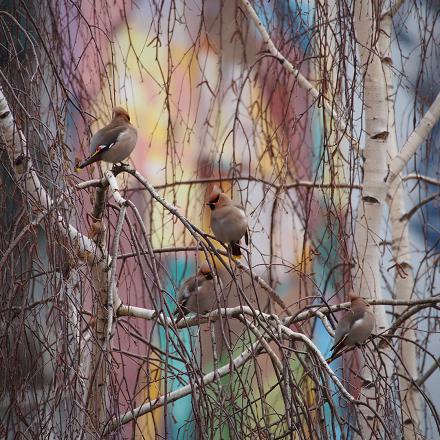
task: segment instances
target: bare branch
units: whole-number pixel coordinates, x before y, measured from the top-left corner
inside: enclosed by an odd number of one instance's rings
[[[416,180],[437,186],[440,186],[440,180],[425,176],[414,173],[411,173],[401,178],[403,181],[412,180]]]
[[[410,135],[405,144],[397,155],[397,156],[393,158],[389,165],[389,172],[385,183],[389,186],[396,177],[404,168],[420,146],[426,139],[440,118],[440,92],[428,110],[420,121],[418,125]]]
[[[389,17],[390,18],[394,17],[395,14],[399,11],[400,7],[404,4],[405,0],[395,0],[394,2],[389,9],[382,13],[381,18],[381,20],[385,20],[384,19]]]
[[[405,221],[409,221],[411,218],[420,208],[434,200],[438,199],[440,197],[440,193],[436,193],[422,200],[416,205],[413,207],[407,212],[400,217],[401,222]]]
[[[283,67],[295,77],[300,85],[318,102],[322,97],[321,101],[327,114],[331,116],[340,130],[347,138],[352,145],[354,149],[358,154],[361,152],[360,147],[356,139],[351,136],[351,130],[348,129],[341,117],[334,108],[335,103],[331,103],[327,102],[324,96],[301,74],[299,70],[294,67],[281,53],[276,47],[271,38],[251,4],[249,0],[240,0],[252,19],[261,35],[271,54],[281,62]]]
[[[257,356],[261,349],[259,342],[254,343],[241,354],[227,364],[222,367],[203,376],[200,380],[200,385],[193,384],[191,383],[177,390],[161,396],[153,401],[146,403],[111,420],[105,430],[106,433],[112,432],[120,426],[133,420],[151,411],[164,405],[165,402],[170,403],[195,391],[202,385],[207,385],[212,382],[218,377],[222,377],[225,375],[237,370],[248,361]]]
[[[46,213],[51,210],[54,203],[43,187],[32,164],[26,141],[23,134],[16,125],[13,116],[3,92],[1,85],[0,87],[0,131],[2,139],[7,147],[7,151],[14,170],[18,179],[22,182],[23,190],[27,192],[33,205],[33,209],[38,213]],[[78,256],[83,259],[88,260],[95,258],[101,259],[103,257],[99,248],[97,248],[92,240],[86,236],[78,232],[78,230],[66,222],[64,218],[58,214],[57,217],[57,225],[62,233],[73,241],[78,249]]]

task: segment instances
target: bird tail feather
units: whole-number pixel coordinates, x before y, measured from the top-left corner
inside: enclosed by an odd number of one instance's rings
[[[185,314],[185,310],[180,306],[176,306],[178,307],[174,310],[173,315],[175,324],[177,324],[180,320],[184,318]]]
[[[76,169],[78,170],[82,169],[91,164],[99,160],[99,159],[95,154],[89,157],[81,163],[82,164],[77,165]]]
[[[231,242],[230,244],[232,256],[235,257],[239,257],[242,255],[241,250],[239,243],[240,242]]]
[[[101,148],[95,151],[87,158],[80,164],[76,167],[77,170],[81,169],[101,159],[103,153],[109,149],[109,147],[105,148]]]

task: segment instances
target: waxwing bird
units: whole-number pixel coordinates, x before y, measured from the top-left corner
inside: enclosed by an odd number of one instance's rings
[[[90,144],[90,156],[78,165],[77,169],[81,169],[93,163],[101,160],[106,162],[115,163],[121,162],[129,156],[135,147],[137,140],[137,129],[130,124],[130,117],[126,110],[120,107],[114,107],[112,115],[112,121],[107,125],[95,133],[92,138]]]
[[[230,199],[218,186],[215,186],[210,196],[207,204],[211,210],[211,228],[217,240],[230,245],[231,252],[234,257],[242,256],[239,243],[241,238],[245,236],[246,245],[248,245],[248,224],[244,208]]]
[[[217,305],[217,299],[215,287],[217,283],[217,289],[222,289],[222,284],[219,278],[213,274],[206,260],[200,266],[197,274],[185,280],[178,292],[176,297],[177,307],[174,313],[176,323],[180,321],[183,317],[191,312],[199,314],[205,314],[215,309]]]
[[[335,331],[334,344],[331,349],[333,352],[330,359],[332,360],[343,348],[356,345],[361,345],[366,341],[373,331],[375,322],[373,313],[368,302],[351,291],[349,297],[351,304],[350,310],[345,313],[338,323]]]

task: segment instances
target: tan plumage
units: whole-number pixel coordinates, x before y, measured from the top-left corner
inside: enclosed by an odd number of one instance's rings
[[[222,192],[218,186],[215,186],[210,196],[207,204],[211,210],[211,228],[216,238],[221,242],[229,244],[232,252],[232,256],[240,256],[241,252],[239,244],[241,238],[245,236],[246,245],[248,242],[248,224],[244,208],[239,204],[232,201],[226,194]]]
[[[351,306],[350,310],[345,313],[338,323],[335,331],[334,344],[331,350],[333,351],[331,359],[344,348],[346,347],[363,344],[371,334],[374,328],[375,320],[369,303],[351,291],[350,296]]]
[[[89,157],[82,162],[77,168],[81,169],[97,161],[101,160],[106,162],[115,163],[121,162],[129,156],[134,149],[137,141],[137,129],[130,124],[130,117],[126,110],[120,107],[114,107],[112,115],[112,121],[107,125],[95,133],[92,138],[90,144],[90,149],[91,153]]]
[[[208,262],[203,262],[200,266],[197,275],[186,279],[182,285],[176,297],[177,307],[174,313],[177,322],[190,312],[200,314],[204,314],[209,312],[216,308],[217,304],[216,288],[222,290],[222,285],[220,279],[212,274]]]

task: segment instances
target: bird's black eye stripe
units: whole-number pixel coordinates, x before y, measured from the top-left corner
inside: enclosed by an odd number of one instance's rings
[[[220,195],[219,193],[216,198],[210,201],[212,203],[217,203],[219,201]]]
[[[213,278],[213,277],[212,273],[209,273],[205,275],[205,278],[208,280],[212,280]]]

